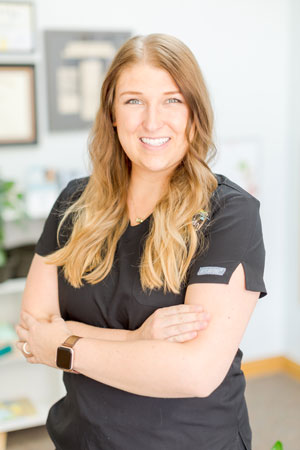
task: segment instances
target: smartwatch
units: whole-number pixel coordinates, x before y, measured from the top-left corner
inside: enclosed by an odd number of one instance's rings
[[[56,364],[58,368],[62,369],[70,372],[77,373],[79,373],[73,370],[74,356],[74,352],[73,348],[76,343],[81,337],[73,335],[71,335],[64,341],[62,345],[57,348]]]

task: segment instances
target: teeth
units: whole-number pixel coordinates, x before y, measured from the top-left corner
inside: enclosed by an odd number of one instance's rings
[[[143,138],[145,137],[141,138],[142,142],[146,143],[146,144],[155,146],[159,146],[165,143],[170,139],[169,137],[163,138],[152,139],[150,138]]]

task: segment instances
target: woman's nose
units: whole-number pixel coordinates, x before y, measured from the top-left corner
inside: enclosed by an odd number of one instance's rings
[[[158,107],[153,105],[154,106],[149,106],[145,109],[144,116],[143,125],[146,130],[150,131],[154,131],[160,128],[163,124],[163,118],[161,112]]]

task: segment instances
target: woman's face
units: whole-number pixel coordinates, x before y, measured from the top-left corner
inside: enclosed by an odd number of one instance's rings
[[[189,115],[188,107],[175,82],[168,72],[144,63],[140,63],[124,69],[117,83],[114,103],[115,123],[120,143],[131,162],[133,171],[159,173],[166,175],[170,174],[181,161],[187,150],[187,142],[185,136],[185,131]]]

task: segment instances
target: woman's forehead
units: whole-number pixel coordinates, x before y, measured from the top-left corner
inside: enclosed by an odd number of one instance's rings
[[[119,77],[117,82],[116,89],[119,95],[127,91],[132,91],[139,92],[150,91],[154,88],[164,91],[180,91],[175,81],[169,73],[164,69],[145,63],[138,63],[125,68],[124,68]]]

